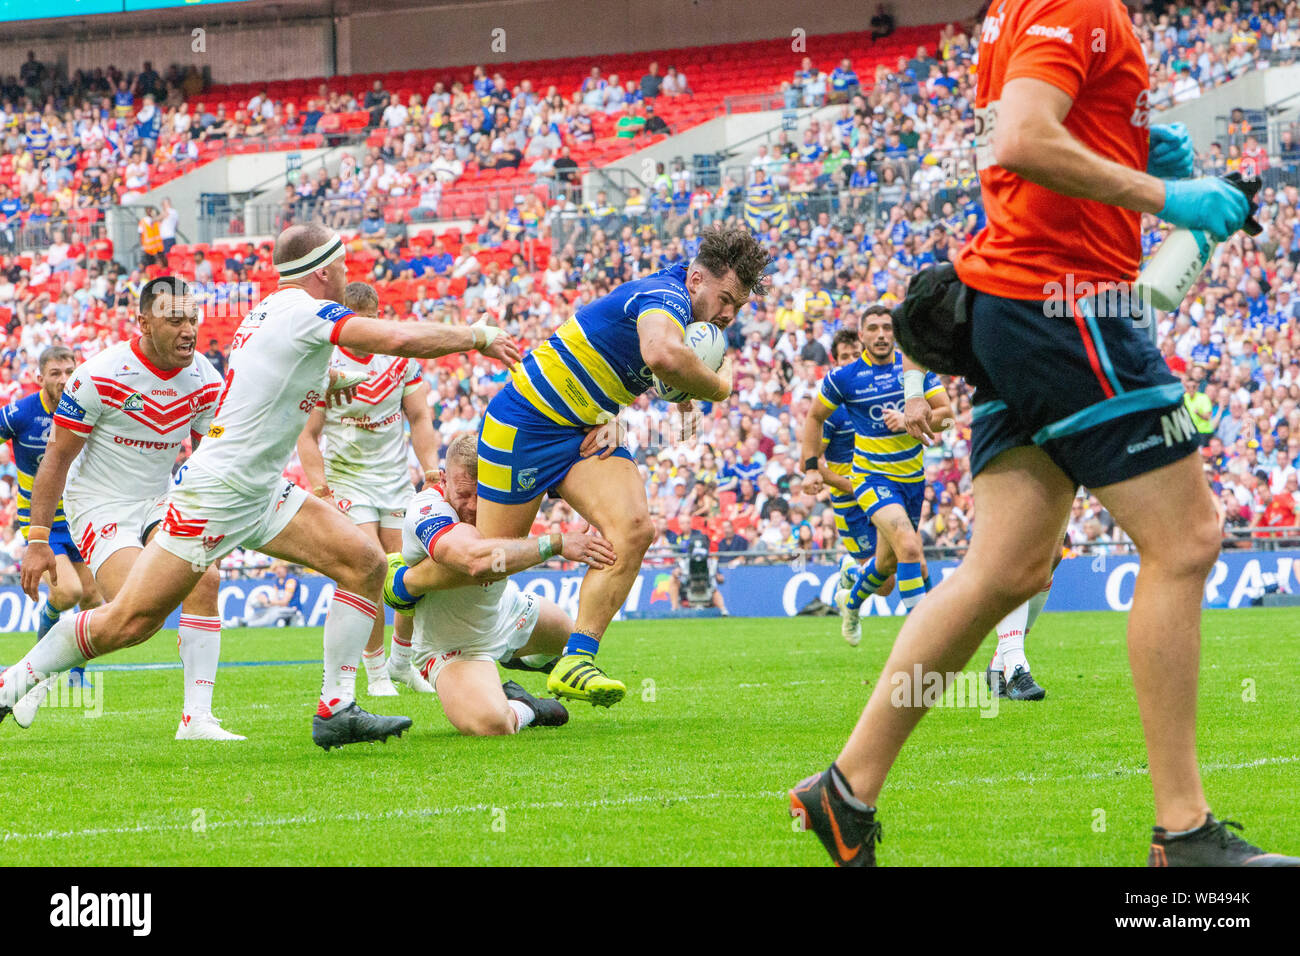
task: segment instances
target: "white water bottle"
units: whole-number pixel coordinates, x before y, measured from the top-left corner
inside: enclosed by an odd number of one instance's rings
[[[1176,311],[1208,263],[1217,245],[1205,231],[1178,228],[1171,232],[1163,241],[1154,255],[1139,275],[1135,284],[1141,301],[1167,312]]]
[[[1210,260],[1217,244],[1206,231],[1178,227],[1166,237],[1151,260],[1138,276],[1135,286],[1141,302],[1167,312],[1176,311]],[[1241,228],[1249,235],[1257,235],[1263,230],[1254,217],[1255,209],[1254,200],[1261,184],[1258,179],[1245,180],[1237,171],[1221,178],[1244,194],[1250,206],[1248,217]]]

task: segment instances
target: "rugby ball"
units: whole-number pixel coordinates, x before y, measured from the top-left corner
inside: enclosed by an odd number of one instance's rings
[[[726,352],[726,341],[719,327],[707,322],[692,322],[685,329],[685,343],[711,370],[716,371],[722,366]],[[681,390],[670,387],[655,376],[653,380],[656,393],[667,401],[675,403],[685,401],[693,397]]]

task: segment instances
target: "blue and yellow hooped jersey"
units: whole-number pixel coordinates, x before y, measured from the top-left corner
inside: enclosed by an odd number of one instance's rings
[[[841,405],[835,409],[823,424],[822,434],[824,443],[823,457],[830,471],[840,475],[847,475],[851,473],[855,447],[855,430],[845,407]],[[841,498],[852,501],[852,497],[832,489],[832,499]]]
[[[891,408],[901,412],[904,406],[901,353],[896,350],[891,362],[872,363],[866,355],[851,364],[835,369],[824,378],[818,396],[825,405],[833,410],[844,409],[854,433],[853,473],[879,475],[901,482],[920,482],[924,477],[921,442],[909,435],[892,433],[884,421],[885,410]],[[927,370],[924,381],[924,394],[927,399],[944,391],[938,376]]]
[[[624,283],[609,294],[585,306],[512,369],[512,384],[522,397],[547,418],[561,425],[580,427],[606,422],[653,385],[653,374],[642,358],[637,326],[642,316],[658,313],[668,316],[683,332],[692,319],[691,302],[685,285],[686,264],[679,263],[644,278]]]
[[[17,473],[16,517],[24,530],[30,522],[30,499],[34,479],[52,433],[54,409],[46,406],[43,391],[38,391],[0,409],[0,443],[12,440],[14,465]],[[57,504],[51,531],[67,529],[61,498]]]

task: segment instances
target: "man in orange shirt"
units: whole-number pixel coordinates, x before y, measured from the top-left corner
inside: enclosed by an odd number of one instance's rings
[[[1142,211],[1224,241],[1247,221],[1250,206],[1243,193],[1221,179],[1192,179],[1191,140],[1177,127],[1149,127],[1147,67],[1129,15],[1120,0],[994,0],[981,29],[976,96],[976,153],[988,223],[963,249],[955,267],[972,294],[970,383],[976,386],[971,464],[978,519],[967,559],[910,613],[861,718],[835,764],[791,790],[791,807],[840,865],[873,865],[881,828],[874,809],[887,773],[927,706],[920,688],[905,689],[916,673],[947,683],[966,664],[996,621],[1045,586],[1078,484],[1087,486],[1132,538],[1142,556],[1128,628],[1129,654],[1148,750],[1157,821],[1148,859],[1150,865],[1300,865],[1300,858],[1265,853],[1236,836],[1211,814],[1202,789],[1194,745],[1202,593],[1221,544],[1216,512],[1201,469],[1194,426],[1181,401],[1182,389],[1146,336],[1134,326],[1127,295],[1106,295],[1109,289],[1130,290],[1140,261],[1139,219]],[[923,372],[914,366],[905,373],[905,417],[910,433],[932,443],[919,381]]]

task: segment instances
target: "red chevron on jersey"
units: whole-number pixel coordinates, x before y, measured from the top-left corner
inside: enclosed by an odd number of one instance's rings
[[[394,388],[403,384],[408,360],[404,358],[396,358],[390,365],[379,374],[358,386],[355,400],[368,404],[378,404],[391,393]]]
[[[167,512],[162,524],[162,530],[175,537],[186,537],[195,538],[200,537],[207,523],[206,519],[197,520],[185,519],[178,511],[174,505],[169,504]]]
[[[114,379],[92,376],[92,380],[103,404],[107,407],[122,411],[125,415],[157,432],[164,435],[180,426],[188,425],[197,414],[213,406],[219,398],[222,389],[220,384],[208,384],[172,401],[161,403],[139,391],[127,387]]]

